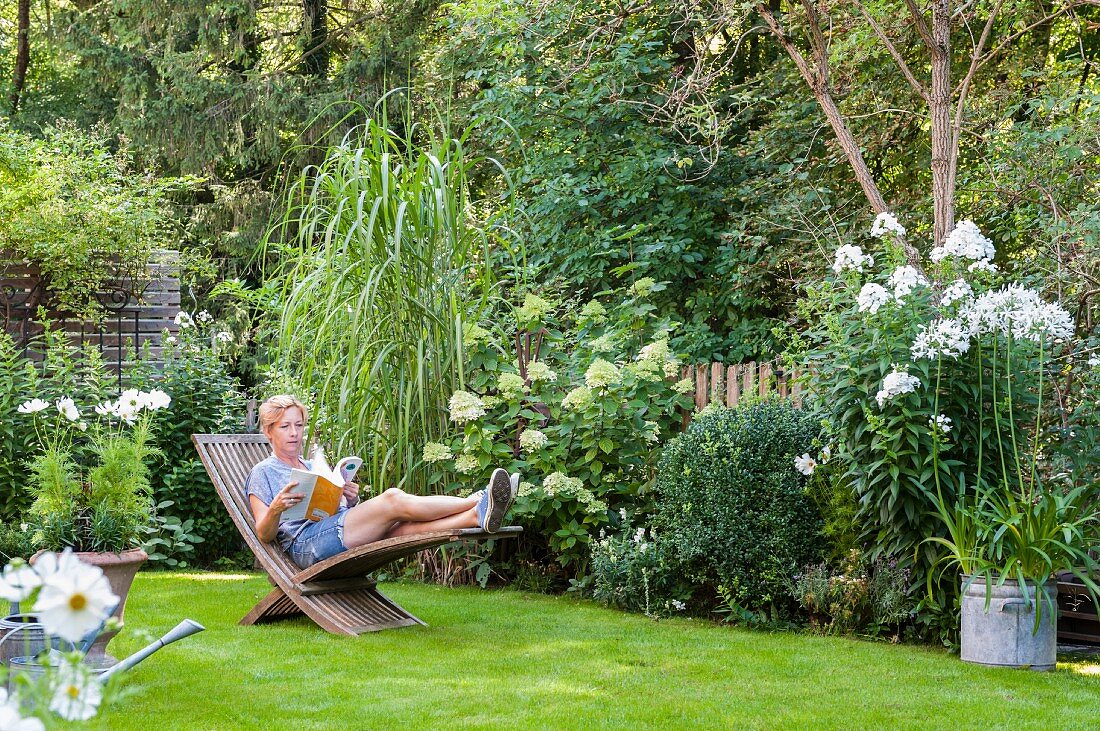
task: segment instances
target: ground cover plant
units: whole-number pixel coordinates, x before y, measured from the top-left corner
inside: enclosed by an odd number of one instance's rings
[[[259,574],[139,573],[127,609],[127,627],[111,649],[120,657],[144,644],[139,627],[158,634],[187,616],[205,625],[206,631],[162,650],[125,675],[122,696],[105,705],[87,728],[146,730],[154,717],[161,728],[420,728],[450,725],[473,728],[612,728],[635,727],[751,728],[955,728],[961,719],[977,727],[1000,728],[1011,718],[1013,728],[1062,728],[1076,725],[1083,714],[1095,713],[1100,680],[1100,662],[1084,660],[1063,663],[1054,673],[1032,673],[967,666],[943,650],[790,634],[768,634],[686,619],[654,621],[571,598],[411,584],[385,585],[384,590],[427,622],[429,626],[369,634],[352,639],[327,635],[305,620],[243,628],[235,623],[270,586]]]

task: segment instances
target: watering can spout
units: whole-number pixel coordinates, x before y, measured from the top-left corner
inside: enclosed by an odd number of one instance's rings
[[[158,650],[166,645],[206,629],[202,625],[189,619],[185,619],[167,633],[157,640],[111,667],[99,675],[99,680],[104,684],[113,675],[131,668]]]

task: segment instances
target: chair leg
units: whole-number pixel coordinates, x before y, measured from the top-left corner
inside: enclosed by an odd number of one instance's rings
[[[241,620],[240,624],[245,625],[268,623],[305,614],[325,630],[335,634],[350,635],[401,627],[426,624],[373,587],[309,595],[287,594],[277,587],[266,596]]]

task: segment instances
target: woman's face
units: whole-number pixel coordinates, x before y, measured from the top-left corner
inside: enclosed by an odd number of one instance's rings
[[[301,455],[302,439],[304,438],[305,424],[302,412],[298,407],[291,407],[286,409],[278,419],[265,430],[265,434],[271,443],[276,455],[291,460],[295,460]]]

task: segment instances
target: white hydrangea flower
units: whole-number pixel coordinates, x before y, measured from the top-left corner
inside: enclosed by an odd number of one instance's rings
[[[971,331],[966,324],[957,319],[943,318],[924,325],[919,330],[910,349],[911,356],[916,360],[924,358],[933,359],[940,357],[946,357],[954,359],[969,350],[971,337]]]
[[[591,322],[595,324],[602,324],[606,319],[607,312],[605,307],[596,300],[592,300],[582,307],[579,314],[579,321],[584,322]]]
[[[941,414],[929,418],[929,425],[935,431],[945,434],[950,433],[952,426],[952,420],[945,415]]]
[[[632,284],[629,289],[630,294],[637,297],[641,297],[649,294],[657,282],[652,277],[642,277]]]
[[[964,279],[958,279],[945,288],[941,297],[940,305],[946,307],[957,302],[967,300],[973,296],[973,291],[970,285]]]
[[[101,569],[69,558],[71,551],[67,549],[57,561],[58,569],[42,576],[43,584],[34,606],[34,611],[38,613],[45,632],[72,642],[77,642],[89,632],[97,628],[111,613],[118,601]]]
[[[513,373],[501,373],[498,378],[497,389],[502,396],[508,399],[515,399],[519,398],[528,391],[528,387],[525,381],[520,375]]]
[[[694,389],[694,382],[689,378],[684,378],[679,380],[672,385],[672,390],[680,394],[686,394],[692,392]]]
[[[424,445],[422,457],[423,461],[427,463],[433,463],[447,460],[453,457],[451,450],[447,445],[436,442],[429,442]]]
[[[520,446],[522,451],[527,454],[532,454],[545,447],[549,440],[545,433],[537,429],[525,429],[521,434],[519,440]]]
[[[476,420],[486,414],[483,402],[475,395],[463,390],[455,391],[449,401],[450,420],[460,424]]]
[[[902,237],[906,236],[906,229],[900,224],[895,216],[889,212],[881,212],[876,217],[873,223],[870,233],[872,237],[880,238],[890,231]]]
[[[586,386],[580,386],[570,391],[562,400],[562,407],[567,410],[576,411],[580,411],[585,409],[592,403],[594,395],[591,389]]]
[[[528,378],[533,382],[548,382],[552,383],[557,381],[557,374],[552,370],[543,361],[531,361],[527,367]]]
[[[454,464],[456,471],[463,474],[468,474],[477,470],[479,466],[477,458],[472,455],[462,454],[457,457]]]
[[[817,462],[807,453],[805,453],[800,456],[794,458],[794,466],[797,471],[804,475],[808,476],[812,475],[816,468]]]
[[[918,286],[928,286],[928,280],[913,267],[909,265],[904,265],[899,267],[891,274],[888,284],[893,290],[894,298],[899,301],[908,296],[913,289]]]
[[[519,322],[524,323],[540,320],[548,314],[553,309],[554,305],[550,302],[532,293],[528,293],[525,297],[522,306],[516,310],[516,317]]]
[[[24,402],[16,409],[20,413],[27,414],[36,413],[48,408],[50,406],[49,402],[38,398],[35,398]]]
[[[976,262],[981,261],[990,262],[995,254],[995,249],[991,240],[984,236],[976,224],[969,220],[965,220],[960,222],[952,232],[946,237],[942,246],[935,247],[930,253],[930,258],[935,262],[939,262],[950,256],[968,259]]]
[[[872,256],[864,254],[860,246],[852,245],[844,245],[837,249],[832,267],[834,272],[839,274],[847,270],[854,270],[858,272],[862,272],[864,266],[873,266],[874,261]]]
[[[51,681],[52,695],[50,709],[63,718],[71,721],[88,720],[95,716],[102,699],[102,686],[89,667],[78,661],[66,660],[58,669],[57,673]]]
[[[914,392],[921,384],[918,378],[909,374],[895,366],[892,372],[884,378],[882,388],[876,395],[876,400],[880,408],[884,407],[886,401],[898,395]]]
[[[857,303],[860,312],[867,311],[873,314],[877,312],[881,306],[890,301],[891,297],[890,293],[883,287],[876,283],[868,283],[863,285],[857,297]]]
[[[607,333],[592,340],[589,347],[595,352],[609,352],[615,349],[617,342],[615,336],[611,333]]]
[[[596,359],[585,373],[585,384],[591,388],[603,388],[620,380],[620,371],[618,367],[611,363],[603,359]]]
[[[488,341],[490,336],[489,332],[474,323],[464,323],[462,341],[464,347],[469,348]]]

